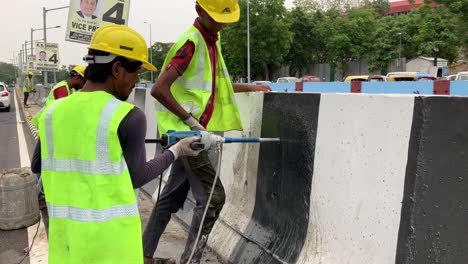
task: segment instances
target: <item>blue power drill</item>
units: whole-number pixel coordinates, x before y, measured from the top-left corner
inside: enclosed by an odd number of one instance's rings
[[[169,130],[165,135],[164,133],[160,139],[145,139],[145,143],[160,143],[165,150],[179,141],[184,138],[191,137],[200,137],[202,140],[195,142],[191,143],[191,148],[195,150],[208,149],[215,145],[217,143],[250,143],[273,142],[278,142],[281,140],[278,138],[242,138],[222,137],[211,133],[206,131],[199,131],[195,130],[191,131],[179,131]]]

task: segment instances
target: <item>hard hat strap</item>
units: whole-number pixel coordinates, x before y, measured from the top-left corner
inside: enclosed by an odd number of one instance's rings
[[[83,60],[89,64],[104,64],[112,62],[117,56],[113,54],[108,54],[110,55],[85,55],[87,56],[83,57]]]

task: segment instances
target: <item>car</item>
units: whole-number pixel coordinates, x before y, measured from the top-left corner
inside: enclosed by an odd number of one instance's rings
[[[11,92],[8,91],[8,88],[6,84],[2,82],[0,82],[0,109],[5,109],[8,113],[10,110],[11,96]]]
[[[455,80],[462,80],[467,81],[468,79],[468,72],[460,72],[458,73],[457,74]]]
[[[321,81],[320,77],[316,76],[304,76],[301,78],[303,82],[321,82]]]
[[[386,76],[387,78],[393,75],[398,75],[411,74],[415,74],[420,72],[388,72]]]
[[[262,85],[262,84],[266,84],[267,85],[271,83],[271,81],[254,81],[252,82],[251,83],[251,84]]]
[[[300,79],[296,77],[281,77],[277,79],[277,83],[292,83],[301,82],[301,79]]]
[[[408,72],[406,73],[394,74],[387,77],[387,81],[433,81],[437,79],[437,78],[429,74],[425,73],[422,73]]]
[[[344,81],[345,82],[353,82],[357,81],[366,82],[373,82],[386,81],[386,77],[381,75],[359,75],[357,76],[347,76]]]
[[[451,74],[453,75],[449,75],[445,76],[445,80],[450,80],[451,81],[455,80],[456,76],[456,74]]]

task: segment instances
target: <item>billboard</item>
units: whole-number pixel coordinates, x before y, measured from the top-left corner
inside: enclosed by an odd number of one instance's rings
[[[71,0],[70,3],[68,20],[65,40],[75,42],[89,44],[93,34],[100,26],[111,23],[128,25],[128,20],[130,0]]]
[[[58,49],[58,43],[51,43],[37,42],[35,51],[36,53],[36,58],[35,62],[36,70],[43,71],[57,71],[60,63]]]
[[[27,69],[28,73],[30,70],[31,72],[36,70],[36,56],[34,55],[28,55],[27,58]]]

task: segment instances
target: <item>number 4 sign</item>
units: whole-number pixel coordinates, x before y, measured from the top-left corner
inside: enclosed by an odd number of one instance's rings
[[[92,0],[71,0],[70,4],[66,36],[66,40],[76,42],[88,44],[90,41],[94,32],[101,26],[111,23],[118,24],[123,24],[127,25],[128,19],[130,0],[108,0],[104,1]]]

